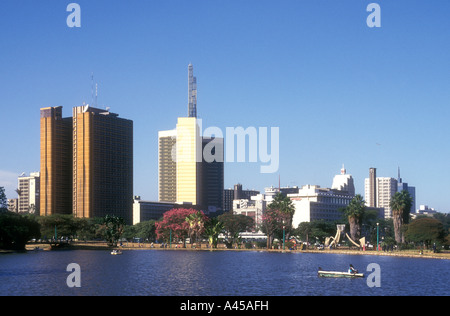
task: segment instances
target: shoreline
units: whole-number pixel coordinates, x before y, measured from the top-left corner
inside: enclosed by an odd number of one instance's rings
[[[88,243],[80,242],[72,242],[69,246],[62,249],[67,250],[104,250],[120,249],[125,251],[142,250],[171,251],[255,251],[259,252],[290,253],[306,253],[329,254],[360,255],[385,256],[398,257],[421,258],[450,260],[450,252],[434,253],[430,250],[424,250],[422,255],[419,250],[406,250],[390,252],[378,251],[371,250],[365,251],[354,249],[312,250],[290,250],[257,248],[245,249],[230,249],[223,247],[221,247],[214,249],[203,247],[197,248],[193,248],[189,245],[185,248],[175,248],[174,244],[171,248],[160,248],[160,244],[158,244],[153,248],[148,244],[142,244],[128,243],[120,247],[109,247],[106,243],[98,242]],[[52,250],[50,244],[26,244],[26,251],[35,251],[36,246],[40,251],[59,251],[57,250]],[[0,254],[5,253],[11,253],[15,251],[0,250]]]

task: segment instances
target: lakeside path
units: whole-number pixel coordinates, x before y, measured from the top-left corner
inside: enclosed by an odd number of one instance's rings
[[[191,248],[189,244],[186,248],[176,247],[172,244],[172,248],[160,248],[160,244],[156,244],[153,248],[149,244],[127,243],[126,242],[123,247],[110,248],[106,243],[100,242],[71,242],[69,249],[96,250],[109,250],[113,249],[130,250],[144,250],[167,251],[247,251],[270,252],[283,252],[283,249],[228,249],[224,247],[220,247],[216,249],[207,248],[204,244],[202,248]],[[286,253],[307,253],[330,254],[364,255],[371,255],[418,258],[450,259],[450,253],[449,251],[438,253],[434,253],[430,250],[424,250],[422,255],[419,250],[406,250],[389,252],[379,251],[362,251],[355,249],[334,249],[332,250],[285,250]],[[50,245],[46,244],[28,244],[25,250],[32,251],[37,247],[42,250],[51,250]]]

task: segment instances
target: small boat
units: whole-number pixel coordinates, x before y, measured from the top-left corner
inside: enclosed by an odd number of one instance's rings
[[[111,255],[121,255],[122,253],[122,251],[118,250],[114,250],[116,249],[112,250]]]
[[[327,271],[319,270],[318,272],[318,276],[321,277],[325,277],[344,278],[353,278],[364,277],[364,274],[362,273],[351,273],[347,272],[331,271]]]

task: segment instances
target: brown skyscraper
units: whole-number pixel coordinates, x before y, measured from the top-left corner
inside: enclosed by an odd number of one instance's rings
[[[73,214],[77,217],[103,217],[108,214],[122,217],[128,225],[132,223],[133,185],[133,122],[108,111],[87,106],[81,106],[73,108]]]
[[[49,215],[57,213],[63,213],[72,214],[76,217],[103,217],[107,215],[114,215],[122,217],[128,225],[132,223],[133,183],[133,121],[119,118],[118,115],[102,109],[92,108],[87,105],[73,108],[73,118],[65,119],[61,118],[62,107],[41,109],[41,215]],[[53,199],[60,203],[53,202]]]
[[[44,216],[56,214],[70,214],[72,211],[72,118],[62,118],[62,106],[57,107],[49,107],[40,109],[40,138],[41,154],[40,161],[41,167],[40,190],[40,215]]]

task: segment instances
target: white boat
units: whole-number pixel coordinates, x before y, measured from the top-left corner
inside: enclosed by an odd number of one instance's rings
[[[123,253],[121,252],[123,251],[119,250],[114,249],[113,251],[112,249],[111,255],[120,255]]]
[[[351,273],[347,272],[331,271],[327,271],[319,270],[318,272],[318,276],[321,277],[325,277],[344,278],[351,278],[364,277],[364,274],[362,273]]]

